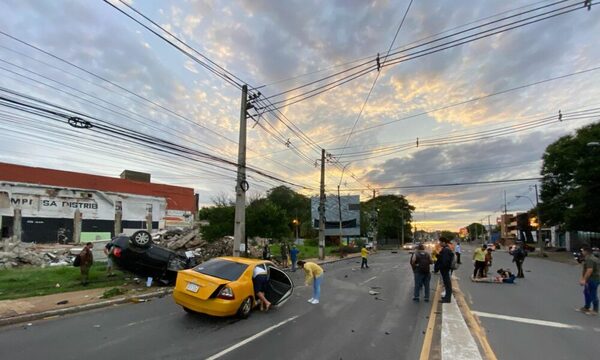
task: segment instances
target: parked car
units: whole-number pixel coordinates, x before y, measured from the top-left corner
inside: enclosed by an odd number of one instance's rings
[[[417,244],[415,243],[405,243],[402,248],[404,249],[402,250],[415,250],[417,248]]]
[[[265,268],[268,272],[269,283],[265,297],[275,306],[281,306],[292,294],[294,286],[292,281],[286,273],[276,267],[271,261],[236,257],[219,257],[207,261],[191,269],[179,271],[173,293],[173,297],[176,303],[189,313],[197,312],[215,316],[228,316],[237,315],[242,318],[248,317],[252,309],[257,305],[252,278],[255,267],[260,266]]]
[[[118,267],[143,277],[152,277],[166,284],[170,284],[174,283],[179,270],[189,269],[197,264],[194,258],[188,258],[185,254],[179,253],[173,251],[157,245],[152,242],[152,236],[148,231],[136,231],[132,236],[121,235],[114,238],[111,241],[114,247],[110,256]]]

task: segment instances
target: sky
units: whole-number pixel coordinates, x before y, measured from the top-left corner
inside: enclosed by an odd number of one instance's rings
[[[534,180],[458,186],[431,185],[539,178],[542,156],[547,145],[585,125],[599,121],[598,105],[600,92],[600,6],[584,9],[579,1],[426,1],[422,0],[242,1],[191,0],[179,1],[125,1],[131,8],[118,1],[70,1],[4,0],[0,2],[0,97],[23,100],[25,95],[67,113],[78,112],[93,124],[110,124],[220,158],[216,161],[174,155],[168,148],[154,149],[114,133],[70,127],[66,122],[0,105],[0,162],[12,163],[116,177],[125,169],[151,173],[154,182],[191,187],[199,194],[201,206],[209,206],[218,198],[234,198],[242,84],[248,84],[250,95],[260,94],[249,114],[247,134],[250,198],[260,196],[275,186],[286,185],[308,196],[318,196],[320,175],[320,149],[326,150],[326,192],[359,195],[363,201],[375,195],[400,194],[416,207],[413,224],[424,230],[457,230],[473,222],[494,223],[506,205],[508,212],[527,211],[535,201]],[[119,8],[184,50],[178,49],[115,9]],[[518,27],[524,23],[569,10],[573,11]],[[206,69],[207,63],[221,75],[227,70],[227,80]],[[174,34],[183,44],[163,31]]]

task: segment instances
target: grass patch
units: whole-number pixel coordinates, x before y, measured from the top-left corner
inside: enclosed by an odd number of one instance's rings
[[[106,299],[121,295],[125,294],[126,292],[127,291],[120,288],[112,288],[110,289],[105,291],[101,297],[101,298]]]
[[[123,285],[126,276],[123,272],[116,270],[113,272],[118,276],[112,277],[106,277],[106,263],[94,263],[90,270],[89,277],[89,284],[83,287],[80,282],[80,269],[76,267],[70,266],[46,267],[47,268],[31,267],[2,270],[0,272],[0,300],[14,299],[27,297],[38,296],[75,291],[93,288],[112,287]]]
[[[296,246],[300,252],[298,255],[299,260],[303,259],[318,258],[318,246],[296,245]],[[280,248],[280,244],[271,244],[270,247],[271,254],[277,259],[281,258]],[[337,249],[337,246],[325,246],[325,256],[328,256],[332,254],[332,250]]]

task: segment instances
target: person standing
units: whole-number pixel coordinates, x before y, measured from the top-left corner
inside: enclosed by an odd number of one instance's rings
[[[268,243],[264,245],[262,255],[263,260],[270,260],[271,255],[270,254],[270,249]]]
[[[483,245],[482,246],[475,249],[473,256],[474,263],[474,267],[473,278],[482,278],[484,274],[483,274],[485,267],[485,259],[486,253],[485,249],[486,247],[487,246]]]
[[[87,242],[79,255],[80,259],[81,284],[85,286],[89,284],[89,271],[93,263],[93,255],[92,253],[93,245],[91,242]]]
[[[294,272],[296,271],[296,265],[298,254],[301,252],[297,249],[296,245],[293,245],[290,251],[291,265],[292,268],[291,271]]]
[[[283,268],[287,268],[288,264],[288,248],[286,242],[282,241],[280,244],[280,248],[281,262]]]
[[[311,262],[306,262],[301,260],[297,262],[297,263],[300,268],[304,269],[305,273],[305,285],[308,286],[312,283],[313,285],[313,295],[308,301],[309,303],[314,304],[318,304],[320,301],[320,286],[322,281],[323,275],[323,270],[320,266],[315,263]]]
[[[113,272],[113,261],[111,257],[114,246],[114,245],[111,239],[105,246],[103,250],[104,254],[106,255],[107,261],[107,276],[110,277],[116,276]]]
[[[517,244],[517,248],[513,250],[512,255],[513,255],[513,259],[512,261],[516,264],[517,268],[517,278],[524,278],[523,270],[522,266],[524,261],[527,254],[525,250],[523,248],[522,243],[518,242]]]
[[[361,269],[365,268],[363,267],[369,268],[368,264],[367,259],[369,252],[364,244],[361,249],[361,256],[362,260],[361,263]]]
[[[452,295],[452,285],[450,276],[450,272],[452,267],[452,263],[454,255],[453,251],[449,247],[449,240],[444,237],[440,237],[439,242],[440,240],[441,249],[438,255],[437,263],[437,267],[440,271],[445,289],[445,293],[444,297],[439,301],[442,303],[450,303]]]
[[[492,266],[492,259],[493,261],[492,252],[492,248],[487,248],[486,252],[485,253],[485,264],[483,273],[483,277],[487,277],[488,275],[489,268]]]
[[[424,301],[428,303],[430,292],[430,278],[431,280],[430,266],[433,262],[430,254],[426,252],[423,244],[419,244],[416,251],[411,258],[411,264],[414,274],[414,286],[413,301],[419,301],[421,287],[424,287]]]
[[[457,258],[457,264],[461,265],[461,257],[462,249],[460,244],[461,243],[457,241],[455,248],[455,254]]]
[[[599,270],[600,264],[598,259],[594,256],[591,247],[586,247],[582,249],[582,255],[584,256],[584,260],[582,263],[582,275],[579,282],[581,286],[584,286],[584,296],[585,306],[577,310],[590,315],[598,315],[599,305],[598,290],[598,286],[600,282],[600,275]],[[592,305],[594,309],[590,309]]]

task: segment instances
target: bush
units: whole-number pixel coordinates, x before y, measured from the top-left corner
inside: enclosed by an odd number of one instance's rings
[[[365,247],[366,242],[362,239],[358,239],[356,240],[355,241],[355,245],[358,250],[359,252],[360,250],[364,245]]]
[[[318,246],[318,239],[314,238],[310,239],[305,239],[304,241],[304,245],[308,246],[312,246],[313,247]]]

